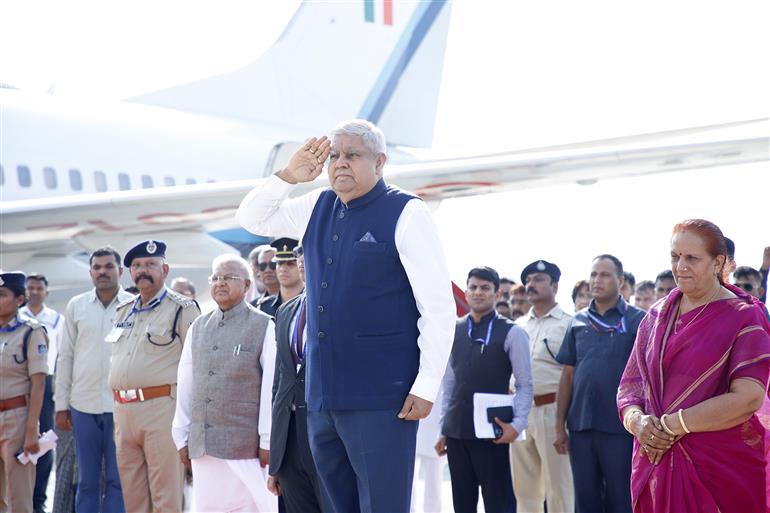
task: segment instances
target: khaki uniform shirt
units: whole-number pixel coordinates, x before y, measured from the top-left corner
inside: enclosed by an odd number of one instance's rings
[[[113,395],[107,381],[110,368],[111,344],[105,342],[105,337],[113,327],[117,316],[117,306],[135,298],[132,294],[120,289],[111,303],[105,308],[93,289],[70,299],[66,309],[62,341],[59,353],[55,382],[54,396],[56,412],[67,410],[71,406],[79,411],[91,414],[109,413],[113,411]]]
[[[561,309],[557,303],[550,311],[540,318],[536,317],[532,307],[529,313],[516,321],[527,331],[529,336],[532,376],[535,396],[557,392],[563,366],[557,362],[555,358],[558,354],[567,329],[572,317]]]
[[[112,343],[112,358],[109,379],[109,384],[112,389],[120,390],[142,388],[177,383],[177,369],[188,328],[201,311],[195,301],[172,291],[164,286],[146,306],[156,303],[152,309],[140,312],[139,298],[125,303],[118,306],[115,327],[104,339]],[[176,317],[176,333],[173,332]]]
[[[6,328],[19,323],[17,328],[12,331],[0,331],[0,400],[8,399],[23,395],[29,395],[31,390],[31,383],[30,376],[40,373],[47,374],[48,340],[46,333],[41,324],[33,320],[17,316]],[[27,348],[27,359],[23,358],[23,340],[32,328]]]

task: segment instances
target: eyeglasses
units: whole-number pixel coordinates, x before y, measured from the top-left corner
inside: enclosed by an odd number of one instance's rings
[[[263,271],[267,269],[267,268],[269,264],[270,269],[275,270],[277,267],[277,263],[272,261],[268,263],[263,262],[259,263],[257,267],[261,271]]]
[[[754,288],[752,284],[748,283],[745,283],[737,282],[733,285],[742,289],[747,292],[752,292]]]
[[[233,275],[213,275],[208,278],[209,284],[220,283],[218,282],[230,283],[236,281],[242,281],[245,279],[239,276]]]

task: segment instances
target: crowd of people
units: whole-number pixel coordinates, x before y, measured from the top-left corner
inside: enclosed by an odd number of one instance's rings
[[[246,195],[236,218],[250,232],[278,238],[243,257],[227,254],[213,259],[209,283],[214,309],[201,313],[194,283],[182,277],[166,284],[170,269],[163,240],[140,241],[122,256],[112,247],[98,248],[88,258],[92,289],[71,299],[62,314],[45,306],[49,283],[44,275],[0,272],[0,511],[43,512],[51,467],[56,466],[54,512],[106,512],[184,511],[391,512],[414,510],[415,461],[420,461],[425,477],[424,511],[441,511],[441,458],[447,456],[455,512],[476,511],[480,493],[486,512],[767,511],[768,463],[767,387],[770,370],[770,318],[765,307],[770,248],[766,248],[760,269],[735,264],[735,244],[708,220],[690,220],[675,224],[669,266],[652,280],[637,281],[616,256],[602,253],[586,264],[586,278],[572,287],[572,308],[556,303],[562,269],[544,258],[528,264],[514,281],[483,265],[469,270],[465,284],[468,313],[458,318],[446,263],[430,213],[421,200],[384,182],[385,136],[371,123],[355,120],[338,125],[329,138],[311,138],[294,155],[286,168]],[[289,199],[295,185],[315,179],[328,161],[330,188]],[[16,456],[38,453],[40,433],[56,431],[59,445],[33,464],[22,464]],[[503,406],[478,410],[482,395],[496,398]],[[120,287],[122,273],[129,272],[134,291]]]

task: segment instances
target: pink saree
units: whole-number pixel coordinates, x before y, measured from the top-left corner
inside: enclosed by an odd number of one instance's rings
[[[682,293],[677,289],[652,307],[640,325],[634,347],[619,386],[617,400],[619,411],[630,405],[639,405],[646,413],[658,416],[687,408],[728,391],[731,381],[738,378],[753,379],[766,389],[770,370],[770,326],[760,303],[740,289],[728,286],[739,298],[714,301],[700,313],[700,307],[680,317],[675,326],[674,320]],[[638,441],[634,441],[631,488],[634,512],[674,513],[685,512],[767,512],[766,453],[768,437],[759,416],[770,410],[764,408],[745,422],[728,430],[687,434],[669,450],[658,465],[653,466],[641,451]]]

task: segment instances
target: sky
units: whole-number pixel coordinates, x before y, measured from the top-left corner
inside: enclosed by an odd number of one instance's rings
[[[432,150],[442,154],[469,155],[592,140],[769,116],[770,79],[766,71],[770,56],[770,5],[766,2],[655,1],[640,3],[610,1],[544,2],[457,0],[453,5]],[[532,260],[545,259],[559,264],[563,273],[559,301],[569,306],[572,283],[588,275],[592,256],[608,252],[617,255],[638,279],[648,279],[667,267],[669,234],[674,224],[684,218],[705,217],[717,223],[737,243],[737,263],[758,267],[764,246],[770,245],[769,212],[770,164],[766,163],[603,181],[591,186],[572,184],[445,201],[434,212],[454,280],[463,283],[469,267],[488,264],[516,280],[522,268]],[[289,1],[163,2],[2,1],[0,11],[0,81],[23,89],[97,100],[116,100],[235,69],[255,59],[280,33],[298,3]]]

